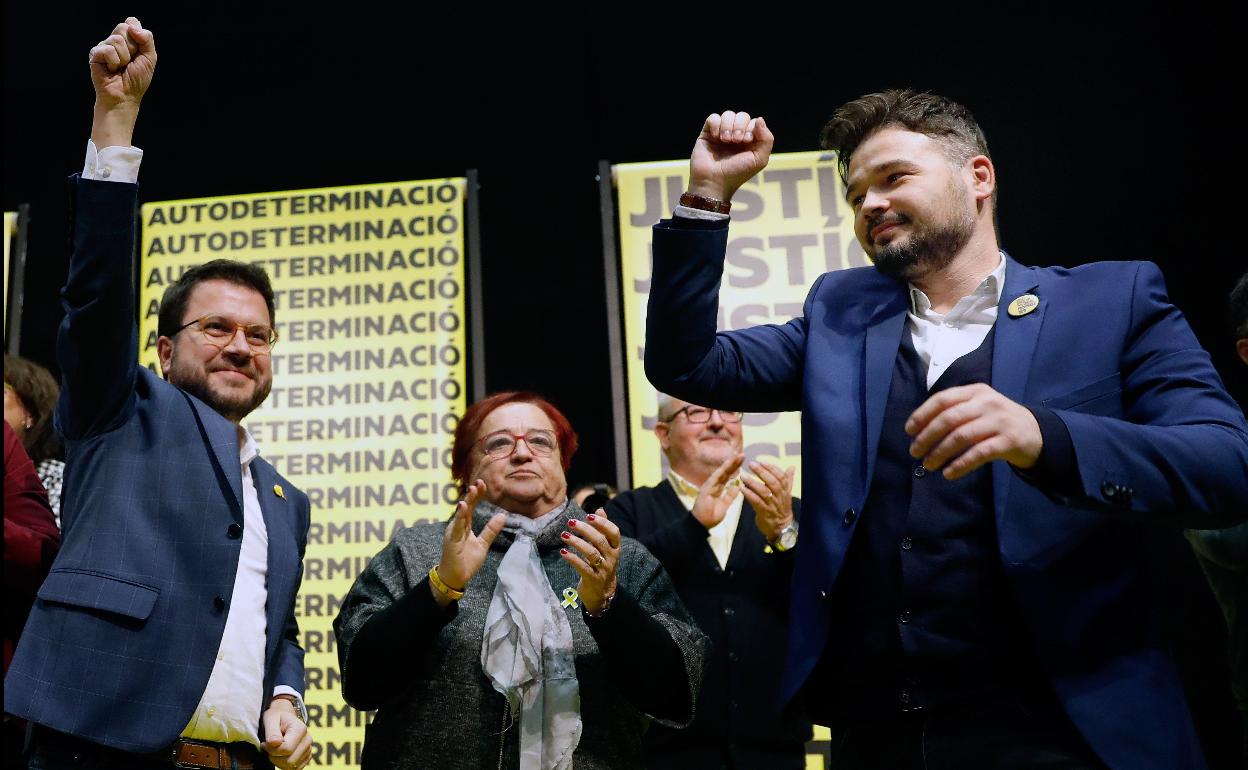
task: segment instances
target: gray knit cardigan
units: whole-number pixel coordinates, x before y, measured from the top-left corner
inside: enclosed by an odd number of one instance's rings
[[[509,714],[505,698],[494,690],[479,665],[485,617],[496,583],[498,566],[514,538],[505,531],[495,540],[480,571],[469,584],[455,614],[422,652],[424,663],[416,680],[399,684],[395,698],[381,705],[366,733],[362,768],[426,768],[446,770],[518,767],[518,721]],[[568,607],[580,693],[583,733],[574,756],[574,769],[642,767],[641,736],[652,719],[672,728],[691,723],[708,643],[685,609],[660,563],[638,541],[623,537],[617,576],[619,588],[633,597],[640,608],[666,630],[683,659],[683,671],[653,671],[655,677],[687,678],[687,695],[677,714],[647,715],[628,702],[629,681],[621,681],[620,666],[602,653],[580,610]],[[351,645],[368,618],[425,581],[429,571],[440,560],[445,522],[418,524],[398,533],[357,578],[335,623],[344,693],[351,688]],[[556,595],[577,584],[579,576],[559,555],[567,517],[583,519],[585,513],[570,502],[566,517],[557,518],[535,538],[541,562]],[[486,518],[474,516],[474,531],[480,532]]]

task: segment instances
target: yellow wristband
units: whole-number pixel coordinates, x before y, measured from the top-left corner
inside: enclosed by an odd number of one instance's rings
[[[461,590],[452,589],[449,585],[444,582],[438,573],[436,565],[428,573],[429,579],[435,589],[453,600],[461,600],[465,593]]]

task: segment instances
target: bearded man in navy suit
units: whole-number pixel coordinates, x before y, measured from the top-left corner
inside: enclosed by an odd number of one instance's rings
[[[1230,527],[1248,510],[1248,437],[1243,414],[1229,396],[1151,263],[1096,263],[1072,269],[1026,267],[1000,250],[994,219],[996,172],[983,133],[966,108],[938,95],[889,90],[842,105],[825,129],[825,148],[837,151],[858,240],[876,267],[826,273],[811,288],[801,316],[787,323],[716,334],[716,316],[733,192],[766,166],[774,139],[763,119],[732,111],[707,117],[690,160],[690,186],[673,218],[656,224],[646,349],[647,374],[657,388],[686,400],[731,411],[802,411],[804,515],[792,586],[789,643],[782,698],[801,697],[816,722],[830,726],[837,768],[1194,768],[1204,760],[1145,585],[1144,539],[1148,525]]]
[[[84,173],[71,179],[74,215],[69,277],[61,295],[66,313],[57,341],[63,384],[55,422],[69,444],[62,511],[63,545],[38,596],[5,682],[5,710],[32,722],[31,767],[153,768],[179,767],[248,769],[270,761],[283,769],[302,768],[311,757],[302,701],[304,660],[293,611],[309,524],[309,500],[259,456],[257,444],[239,422],[265,399],[272,385],[271,350],[275,340],[273,291],[262,269],[221,259],[188,271],[166,291],[160,308],[158,350],[164,381],[139,364],[132,267],[136,228],[137,174],[142,152],[130,145],[140,102],[151,82],[156,62],[155,37],[131,16],[90,52],[96,106]]]

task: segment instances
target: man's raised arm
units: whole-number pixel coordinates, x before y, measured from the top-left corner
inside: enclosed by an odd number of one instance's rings
[[[767,325],[716,336],[719,291],[728,237],[727,223],[732,196],[743,184],[766,167],[775,140],[762,117],[752,118],[748,113],[728,111],[706,117],[690,158],[690,185],[672,219],[656,224],[653,234],[653,271],[647,317],[645,360],[647,377],[659,390],[696,403],[713,403],[720,407],[746,411],[776,411],[797,409],[800,405],[800,381],[805,322],[802,317],[783,325]]]
[[[72,178],[70,183],[73,213],[72,250],[67,282],[61,294],[65,316],[58,336],[57,351],[62,373],[62,393],[56,417],[59,430],[70,440],[103,432],[120,423],[130,406],[137,359],[137,330],[134,316],[132,263],[136,232],[137,168],[141,153],[130,145],[141,99],[152,81],[156,60],[154,35],[131,16],[90,51],[89,69],[96,96],[91,136],[83,178]]]

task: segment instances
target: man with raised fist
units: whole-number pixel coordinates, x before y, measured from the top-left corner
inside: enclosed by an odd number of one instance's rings
[[[301,768],[311,759],[311,740],[303,715],[303,656],[293,611],[309,524],[309,500],[262,459],[240,420],[263,401],[271,387],[271,349],[275,340],[273,291],[263,270],[222,259],[192,269],[166,291],[160,309],[158,350],[164,381],[139,364],[131,258],[135,247],[137,175],[142,152],[130,145],[140,103],[152,80],[157,58],[153,34],[131,16],[90,52],[90,71],[97,99],[84,172],[70,180],[74,215],[69,277],[61,295],[66,313],[57,341],[63,384],[55,419],[68,444],[62,513],[63,545],[39,594],[5,682],[5,710],[31,722],[30,767],[152,767],[253,768],[267,758],[280,768]]]
[[[737,411],[803,411],[804,514],[793,579],[783,699],[802,698],[816,722],[831,726],[835,768],[1117,768],[1169,770],[1204,766],[1200,747],[1148,593],[1141,525],[1229,527],[1248,511],[1248,427],[1178,309],[1168,302],[1159,269],[1143,262],[1095,263],[1071,269],[1026,267],[1000,250],[994,217],[996,174],[983,133],[965,107],[933,94],[887,90],[842,105],[824,130],[824,147],[836,152],[858,240],[875,266],[825,273],[812,286],[800,317],[785,323],[716,334],[716,317],[733,193],[767,165],[774,138],[762,118],[731,111],[706,118],[690,160],[690,185],[673,217],[655,225],[645,356],[648,376],[657,388],[689,401]]]

